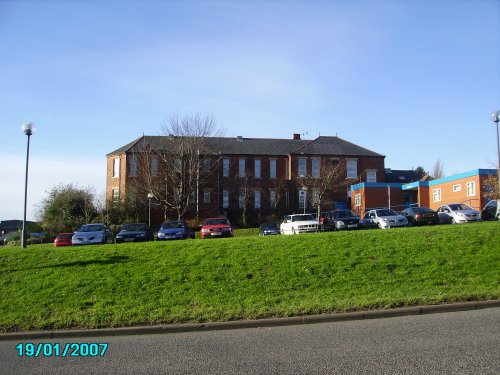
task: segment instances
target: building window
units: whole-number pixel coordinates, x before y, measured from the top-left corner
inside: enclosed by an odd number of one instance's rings
[[[211,164],[210,159],[204,159],[203,166],[204,172],[209,172],[210,170]]]
[[[245,168],[245,159],[239,159],[239,177],[245,177],[246,173]]]
[[[225,158],[224,160],[223,158],[223,176],[225,177],[229,177],[229,169],[230,162],[229,164],[229,159]]]
[[[261,178],[261,161],[260,159],[256,159],[255,161],[254,159],[254,177],[257,178]]]
[[[271,159],[270,162],[270,178],[274,179],[275,177],[276,179],[277,173],[276,167],[277,165],[277,160],[275,159]]]
[[[433,189],[433,202],[440,202],[441,200],[441,188],[437,188],[439,189]]]
[[[151,160],[151,174],[153,177],[157,177],[158,175],[158,159],[157,157],[153,157]]]
[[[210,191],[204,190],[203,197],[203,202],[208,204],[209,202],[210,204]]]
[[[276,195],[276,191],[275,189],[271,189],[270,192],[270,204],[271,208],[275,208],[277,206]]]
[[[239,208],[241,209],[245,208],[246,204],[245,193],[244,191],[240,191],[239,194]]]
[[[119,189],[117,188],[113,189],[112,190],[112,199],[113,203],[118,203],[119,199]]]
[[[376,170],[368,170],[366,171],[367,177],[366,182],[375,183],[377,182]]]
[[[476,195],[475,188],[475,182],[473,181],[466,183],[466,195],[469,196],[474,196]]]
[[[355,194],[355,206],[357,207],[361,206],[361,194]]]
[[[120,159],[118,158],[114,158],[113,161],[113,177],[119,177],[120,165]]]
[[[457,184],[453,185],[453,192],[460,192],[461,190],[461,184]]]
[[[313,159],[312,162],[312,176],[315,178],[319,178],[320,176],[320,159]]]
[[[307,194],[306,190],[299,190],[299,208],[303,208],[302,209],[306,207],[306,198]]]
[[[353,178],[353,179],[357,178],[357,159],[348,159],[347,162],[347,178]]]
[[[227,190],[223,190],[223,208],[229,208],[229,191]]]
[[[261,192],[260,190],[256,190],[255,192],[254,199],[254,208],[256,209],[260,209],[261,207]]]
[[[130,177],[136,177],[137,175],[137,160],[135,155],[132,155],[130,160],[129,169],[129,173]]]
[[[307,166],[306,164],[307,160],[305,159],[298,159],[299,164],[298,169],[298,173],[299,177],[305,177],[307,173]]]

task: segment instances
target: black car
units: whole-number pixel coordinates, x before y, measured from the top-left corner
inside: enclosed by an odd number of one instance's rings
[[[337,210],[330,211],[328,215],[323,222],[323,227],[327,230],[335,230],[358,229],[360,226],[360,217],[354,214],[351,210],[345,209],[339,209]]]
[[[498,201],[496,200],[490,200],[483,209],[481,213],[481,218],[484,220],[491,220],[500,219],[500,213],[498,210]]]
[[[400,214],[405,217],[408,221],[408,225],[418,225],[435,224],[439,224],[440,220],[437,212],[433,210],[428,207],[420,206],[422,207],[412,207],[404,209]]]
[[[261,225],[259,229],[259,236],[275,235],[279,235],[280,233],[280,229],[276,223],[265,223]]]
[[[115,239],[116,243],[129,242],[146,241],[150,241],[154,239],[153,231],[151,230],[149,226],[143,223],[134,223],[132,224],[127,224],[123,225],[119,233],[117,234]]]

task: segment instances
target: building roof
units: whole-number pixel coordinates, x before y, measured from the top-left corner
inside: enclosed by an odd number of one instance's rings
[[[231,137],[209,137],[207,144],[209,148],[224,155],[261,155],[284,156],[291,154],[315,155],[319,156],[324,155],[355,156],[370,156],[385,157],[382,155],[344,140],[338,137],[333,137],[321,136],[313,140],[289,139],[257,138]],[[153,150],[159,151],[165,148],[163,140],[167,136],[143,136],[108,154],[109,155],[115,155],[130,152],[141,152],[145,143]]]
[[[385,171],[385,182],[402,183],[404,184],[419,181],[421,178],[418,173],[414,170],[397,170],[386,168]]]

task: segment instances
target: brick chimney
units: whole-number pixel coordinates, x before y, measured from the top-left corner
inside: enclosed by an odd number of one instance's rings
[[[293,136],[293,140],[301,140],[301,136],[300,133],[294,133]]]

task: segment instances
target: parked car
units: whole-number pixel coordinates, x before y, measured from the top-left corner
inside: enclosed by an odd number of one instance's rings
[[[459,223],[476,222],[481,220],[481,216],[480,212],[463,203],[458,204],[452,204],[444,205],[438,208],[437,212],[439,216],[441,223],[450,223],[452,224]]]
[[[216,218],[210,218],[206,219],[202,227],[201,226],[200,236],[201,238],[222,237],[233,237],[233,230],[231,225],[228,219],[224,217],[218,217]]]
[[[113,238],[112,232],[107,228],[105,224],[101,223],[96,223],[94,224],[86,224],[82,226],[73,234],[72,239],[72,245],[102,244],[112,242]]]
[[[54,245],[55,247],[66,246],[71,246],[72,244],[72,239],[73,233],[61,233],[57,235],[54,241]]]
[[[497,200],[491,200],[486,204],[481,213],[481,218],[484,220],[499,220],[500,218],[500,213],[498,210],[499,205]]]
[[[327,217],[323,223],[325,230],[335,230],[358,229],[360,226],[360,217],[354,214],[351,210],[345,209],[338,209],[329,212]]]
[[[195,238],[195,234],[184,221],[171,221],[167,222],[164,222],[161,226],[158,232],[157,236],[157,240],[167,240]]]
[[[439,224],[440,220],[437,212],[428,207],[422,206],[420,207],[412,207],[404,209],[400,214],[405,217],[408,221],[408,225],[412,225],[435,224]]]
[[[312,232],[317,232],[319,224],[317,220],[313,218],[313,216],[309,214],[295,214],[293,215],[287,215],[284,220],[280,226],[280,230],[281,234],[289,235],[294,234]]]
[[[280,233],[280,229],[276,223],[265,223],[261,225],[259,229],[259,236],[275,235],[279,235]]]
[[[363,222],[363,226],[368,227],[377,227],[383,229],[407,226],[408,222],[404,216],[397,214],[394,210],[390,209],[376,209],[368,211],[365,215]]]
[[[154,239],[154,235],[152,231],[149,226],[143,223],[132,223],[123,225],[118,233],[115,238],[115,243],[129,242],[150,241]]]

